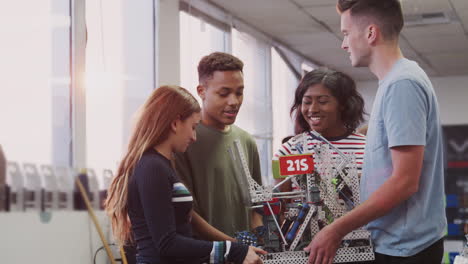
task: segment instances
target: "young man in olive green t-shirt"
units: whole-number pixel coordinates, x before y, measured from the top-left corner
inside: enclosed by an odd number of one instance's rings
[[[218,231],[217,229],[232,237],[236,231],[249,230],[262,225],[262,218],[245,204],[243,194],[248,190],[248,186],[242,186],[238,183],[235,166],[227,149],[233,148],[234,140],[240,140],[253,178],[261,185],[260,165],[259,157],[255,141],[247,132],[234,125],[239,110],[242,103],[244,86],[243,79],[243,63],[237,58],[229,54],[216,52],[202,58],[198,66],[199,80],[197,91],[203,102],[202,113],[202,120],[196,129],[197,133],[197,141],[191,145],[185,153],[178,154],[175,161],[177,171],[182,180],[191,191],[194,198],[194,207],[197,214],[193,214],[193,223],[194,231],[200,234],[211,228],[211,236],[202,238],[212,240],[226,239],[226,235]],[[206,222],[212,225],[215,229],[206,224]]]

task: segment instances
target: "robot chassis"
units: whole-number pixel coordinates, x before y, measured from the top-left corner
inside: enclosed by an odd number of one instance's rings
[[[314,155],[314,172],[310,174],[289,176],[273,187],[260,186],[251,176],[241,145],[240,141],[234,141],[234,151],[231,147],[229,151],[237,167],[238,173],[236,173],[240,186],[248,186],[248,190],[244,190],[244,196],[247,204],[253,204],[252,208],[263,208],[264,213],[263,220],[266,230],[260,234],[256,234],[259,240],[263,240],[262,246],[269,253],[261,257],[265,264],[304,264],[308,262],[308,253],[302,250],[322,228],[347,212],[359,203],[359,178],[354,155],[344,154],[316,131],[311,131],[309,135],[324,142],[313,147],[313,153],[302,153]],[[344,237],[334,259],[334,263],[339,263],[361,261],[370,261],[374,259],[373,247],[369,231],[361,228],[351,232]],[[278,187],[290,180],[299,185],[300,189],[287,192],[280,192]],[[295,137],[297,143],[295,147],[299,150],[307,150],[307,135],[302,134]],[[294,201],[286,206],[286,210],[283,214],[285,220],[280,224],[280,201],[284,199],[290,199]],[[252,239],[247,239],[246,244],[256,245]]]

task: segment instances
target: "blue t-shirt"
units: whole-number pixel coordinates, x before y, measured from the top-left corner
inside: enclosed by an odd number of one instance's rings
[[[365,201],[375,191],[391,176],[393,169],[390,148],[399,146],[418,145],[425,145],[423,163],[418,192],[392,210],[388,214],[369,223],[367,227],[372,234],[376,252],[393,256],[412,256],[423,250],[444,236],[446,227],[444,195],[443,146],[437,99],[430,80],[417,63],[406,59],[399,59],[385,78],[380,81],[369,122],[364,161],[363,176],[361,180],[361,200]]]

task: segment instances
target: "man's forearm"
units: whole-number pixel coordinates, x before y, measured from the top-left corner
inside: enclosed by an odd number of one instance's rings
[[[403,146],[391,150],[392,154],[393,172],[390,178],[372,194],[370,198],[342,217],[334,221],[332,224],[338,233],[343,236],[355,229],[360,227],[386,214],[412,196],[418,190],[420,174],[421,173],[424,148],[423,146]]]
[[[365,201],[347,214],[336,220],[332,224],[337,232],[342,236],[344,236],[353,230],[357,229],[378,218],[385,215],[410,197],[414,193],[408,191],[404,184],[400,184],[392,179],[389,179]]]
[[[259,226],[263,226],[263,219],[262,215],[261,215],[254,210],[252,210],[251,213],[251,224],[250,222],[251,229],[254,229]]]
[[[192,210],[192,226],[195,232],[205,240],[212,241],[235,241],[235,239],[231,237],[219,230],[212,226],[207,222],[196,212]]]

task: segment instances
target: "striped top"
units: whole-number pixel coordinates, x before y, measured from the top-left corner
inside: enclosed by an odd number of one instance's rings
[[[173,184],[172,197],[172,202],[192,202],[193,200],[193,198],[189,191],[184,184],[180,182],[177,182]]]
[[[295,136],[281,146],[277,151],[274,156],[273,160],[277,160],[281,156],[302,154],[313,153],[313,147],[318,144],[327,144],[306,131],[303,133]],[[330,138],[327,138],[328,141],[345,154],[353,153],[356,158],[357,168],[359,172],[362,170],[363,159],[366,141],[366,137],[362,134],[358,133],[353,133],[346,136]],[[300,140],[302,136],[306,136],[307,147],[302,146],[302,142]],[[338,152],[334,152],[334,157],[338,156]]]

